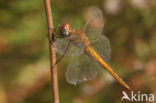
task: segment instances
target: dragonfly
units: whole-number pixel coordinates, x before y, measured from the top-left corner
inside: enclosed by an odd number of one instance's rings
[[[90,80],[96,76],[101,69],[102,68],[109,72],[121,85],[130,90],[130,88],[120,77],[108,64],[109,59],[110,61],[110,56],[111,50],[110,43],[106,36],[102,35],[103,33],[104,22],[103,17],[102,11],[98,8],[92,8],[90,13],[88,15],[88,20],[86,24],[84,26],[83,30],[75,29],[71,29],[71,25],[67,23],[63,23],[63,24],[59,26],[59,32],[57,36],[61,38],[62,39],[56,40],[55,40],[54,44],[56,51],[56,52],[64,56],[74,56],[74,59],[68,66],[65,73],[66,81],[71,84],[75,84],[84,82],[85,81]]]

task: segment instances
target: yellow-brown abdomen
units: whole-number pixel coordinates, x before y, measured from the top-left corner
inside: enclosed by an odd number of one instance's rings
[[[85,50],[86,54],[90,56],[96,61],[105,69],[115,78],[118,82],[126,88],[130,90],[130,87],[118,76],[108,64],[104,61],[94,49],[91,45],[90,45],[86,47]]]

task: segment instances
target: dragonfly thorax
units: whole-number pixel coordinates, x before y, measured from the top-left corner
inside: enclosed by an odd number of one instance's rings
[[[67,23],[65,23],[60,26],[59,27],[59,31],[60,33],[59,32],[60,36],[64,37],[68,36],[71,31],[71,26]]]
[[[68,39],[71,43],[78,47],[82,47],[80,48],[84,47],[83,48],[89,45],[90,45],[90,44],[87,38],[84,33],[80,30],[72,30],[69,34]]]

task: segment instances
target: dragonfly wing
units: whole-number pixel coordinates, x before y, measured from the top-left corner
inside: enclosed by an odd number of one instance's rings
[[[89,9],[89,16],[88,21],[84,27],[83,31],[89,40],[91,44],[95,49],[102,58],[103,56],[103,58],[107,63],[110,59],[111,55],[111,48],[109,40],[103,35],[102,36],[103,31],[104,23],[102,12],[100,9],[96,8],[93,8]]]
[[[71,64],[67,67],[66,74],[65,74],[67,82],[71,84],[75,84],[80,83],[84,81],[90,80],[97,75],[98,72],[102,70],[101,68],[102,68],[96,61],[84,53],[77,58],[75,58]],[[111,53],[111,49],[109,40],[105,36],[101,35],[99,40],[95,42],[91,42],[91,44],[98,54],[107,62],[109,62],[111,54],[109,53]]]
[[[111,57],[111,46],[109,40],[106,36],[102,35],[100,35],[98,40],[93,42],[94,41],[90,42],[93,47],[100,56],[108,63],[110,61]]]
[[[77,56],[81,54],[82,54],[82,53],[84,49],[85,48],[79,48],[75,46],[66,38],[63,39],[59,40],[56,40],[54,43],[54,45],[57,53],[58,53],[62,55],[71,56]]]
[[[84,81],[90,80],[97,75],[98,71],[99,71],[98,68],[99,67],[96,62],[87,55],[84,52],[80,57],[72,61],[75,61],[71,63],[67,68],[65,76],[66,77],[66,81],[71,84],[75,84],[76,85],[78,83],[80,83]]]
[[[89,12],[85,14],[87,15],[88,13],[87,19],[88,21],[85,25],[83,31],[86,35],[90,41],[95,40],[100,36],[98,35],[101,35],[103,31],[104,23],[102,12],[100,9],[96,8],[91,8],[87,11]]]

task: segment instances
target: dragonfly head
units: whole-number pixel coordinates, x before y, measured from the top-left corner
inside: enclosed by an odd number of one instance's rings
[[[59,32],[60,36],[64,37],[68,36],[71,31],[71,26],[67,23],[65,23],[60,26],[59,27],[59,31],[60,33]]]

